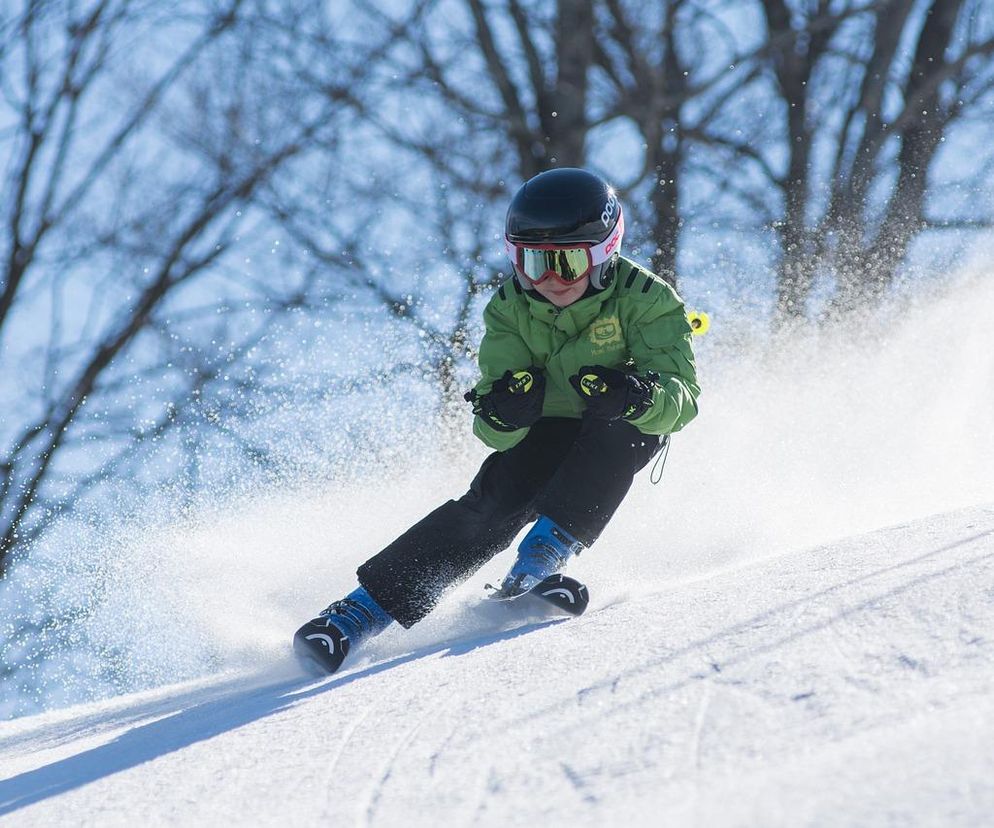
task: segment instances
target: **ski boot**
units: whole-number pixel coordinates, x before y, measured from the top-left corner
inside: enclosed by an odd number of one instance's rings
[[[379,605],[365,589],[360,586],[343,599],[333,603],[316,617],[301,627],[293,637],[293,648],[298,658],[307,671],[317,674],[329,674],[337,671],[351,650],[364,640],[382,632],[393,620]]]
[[[586,587],[574,579],[557,574],[574,554],[579,554],[586,546],[547,517],[541,515],[519,546],[518,555],[510,571],[498,587],[487,585],[492,591],[490,599],[508,601],[530,594],[551,604],[557,609],[571,615],[580,615],[585,610],[589,600]]]

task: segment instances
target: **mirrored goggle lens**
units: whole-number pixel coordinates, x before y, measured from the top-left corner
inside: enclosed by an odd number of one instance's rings
[[[519,251],[519,261],[522,272],[531,280],[537,282],[550,272],[555,274],[563,281],[570,282],[582,278],[590,269],[590,256],[587,248],[535,249],[521,247]]]

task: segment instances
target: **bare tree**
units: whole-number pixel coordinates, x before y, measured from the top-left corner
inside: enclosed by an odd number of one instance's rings
[[[717,113],[704,132],[707,143],[730,151],[743,165],[761,173],[748,188],[747,198],[773,212],[779,247],[777,310],[781,321],[805,319],[815,282],[822,277],[834,284],[831,317],[873,304],[886,292],[908,255],[911,242],[928,227],[929,184],[943,142],[957,122],[988,102],[994,75],[989,57],[994,49],[994,22],[982,3],[971,0],[936,0],[924,4],[906,0],[843,3],[761,0],[767,42],[740,62],[751,89]],[[754,105],[768,87],[776,103],[775,118],[768,104]],[[776,193],[780,205],[770,208],[769,193]],[[958,216],[945,224],[952,227],[970,216]],[[732,136],[745,130],[747,141]]]
[[[676,281],[682,229],[689,219],[687,195],[703,178],[711,181],[719,199],[693,208],[698,222],[732,216],[733,227],[773,228],[779,246],[776,303],[779,320],[804,318],[817,280],[834,284],[831,317],[877,301],[908,258],[912,242],[926,229],[976,226],[975,214],[930,215],[930,184],[945,137],[989,103],[994,71],[994,20],[980,0],[854,0],[842,4],[821,0],[759,0],[752,4],[666,0],[651,4],[615,1],[539,3],[465,1],[468,25],[455,20],[442,40],[459,45],[446,53],[427,33],[419,43],[424,65],[410,77],[427,77],[465,126],[463,141],[479,147],[480,136],[503,135],[512,156],[499,156],[495,176],[526,178],[549,166],[576,163],[596,166],[605,152],[599,130],[615,122],[635,126],[643,145],[639,173],[621,185],[640,237],[648,241],[654,270]],[[443,165],[449,155],[435,151],[432,162]]]
[[[244,393],[265,394],[265,364],[256,351],[285,312],[305,306],[318,276],[316,268],[275,279],[255,273],[244,261],[262,246],[257,237],[271,221],[258,205],[262,192],[318,139],[332,145],[367,66],[358,59],[327,79],[329,94],[303,100],[258,25],[279,13],[264,2],[186,3],[168,8],[138,0],[97,0],[76,4],[26,3],[0,27],[5,161],[0,274],[0,356],[5,394],[13,401],[0,421],[0,571],[102,482],[129,471],[147,449],[184,424],[233,432],[233,418],[251,412]]]
[[[433,79],[450,97],[450,101],[500,126],[514,144],[519,178],[526,179],[554,166],[575,166],[584,163],[587,128],[588,77],[593,61],[593,0],[558,0],[551,20],[541,8],[528,9],[518,0],[508,0],[504,8],[487,8],[482,0],[467,0],[466,6],[472,17],[473,37],[484,67],[488,84],[497,93],[498,105],[483,110],[472,91],[458,89],[432,56],[426,42],[423,54]],[[498,25],[514,33],[503,42]]]
[[[677,200],[681,145],[680,110],[688,83],[675,44],[675,22],[682,0],[659,4],[662,14],[647,34],[643,19],[644,4],[627,4],[617,0],[561,0],[553,4],[528,4],[513,0],[497,4],[465,0],[470,26],[453,25],[439,41],[424,32],[419,42],[423,63],[410,74],[412,82],[425,77],[432,85],[424,91],[440,93],[466,126],[461,141],[477,145],[481,135],[501,135],[512,152],[491,174],[494,180],[509,179],[523,181],[552,166],[601,166],[607,149],[590,145],[592,131],[614,120],[627,119],[642,133],[645,149],[641,171],[634,180],[619,183],[624,196],[649,188],[648,209],[640,209],[641,197],[630,199],[633,216],[646,215],[656,271],[675,281],[679,221]],[[446,49],[454,41],[459,43],[458,50]]]
[[[446,125],[440,135],[412,137],[409,131],[393,129],[396,145],[413,148],[456,188],[495,201],[506,200],[513,185],[551,167],[575,165],[604,170],[619,158],[606,135],[618,126],[637,133],[641,147],[636,158],[623,165],[636,171],[617,183],[628,209],[631,238],[639,248],[647,246],[653,269],[675,284],[684,217],[681,199],[689,146],[701,135],[702,111],[691,113],[686,104],[710,92],[709,106],[718,110],[742,81],[729,77],[728,66],[747,46],[712,4],[667,0],[650,4],[613,0],[560,0],[554,3],[464,1],[462,18],[452,14],[453,5],[444,5],[445,16],[415,32],[412,45],[421,58],[402,67],[400,84],[429,100],[443,101]]]

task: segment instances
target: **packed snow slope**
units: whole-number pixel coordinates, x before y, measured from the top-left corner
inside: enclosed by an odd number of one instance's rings
[[[704,392],[701,417],[677,437],[660,487],[642,475],[602,538],[569,569],[591,586],[591,607],[582,619],[543,621],[482,604],[483,584],[506,572],[513,552],[498,556],[412,631],[391,628],[336,676],[316,682],[301,675],[289,656],[289,636],[311,614],[353,588],[355,567],[445,498],[462,493],[486,450],[429,449],[367,477],[319,488],[305,484],[173,517],[151,500],[144,520],[105,528],[29,563],[4,609],[21,618],[70,601],[83,604],[68,630],[57,630],[60,650],[9,649],[16,671],[0,676],[0,723],[0,824],[519,825],[990,825],[994,817],[994,439],[994,281],[983,271],[923,296],[927,301],[843,333],[754,341],[722,319],[698,350]]]
[[[338,676],[315,682],[298,674],[291,663],[244,671],[0,725],[0,813],[9,825],[137,824],[352,825],[989,825],[994,809],[994,635],[994,505],[950,513],[636,592],[604,595],[578,620],[511,619],[503,610],[455,598],[463,629],[452,637],[407,648],[398,634],[375,655]]]

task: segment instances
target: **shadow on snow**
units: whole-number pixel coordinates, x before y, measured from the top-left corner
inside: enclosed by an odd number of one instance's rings
[[[219,696],[173,713],[168,712],[192,700],[189,693],[148,707],[149,714],[164,713],[165,718],[132,727],[112,741],[0,782],[0,816],[67,792],[278,713],[305,699],[318,696],[364,678],[440,653],[444,656],[458,656],[562,622],[567,619],[557,618],[529,624],[496,634],[439,643],[365,668],[356,672],[325,680],[299,676],[232,694],[230,690],[234,682],[226,682]],[[125,719],[135,717],[123,711]],[[201,693],[210,693],[212,688],[205,688]]]

